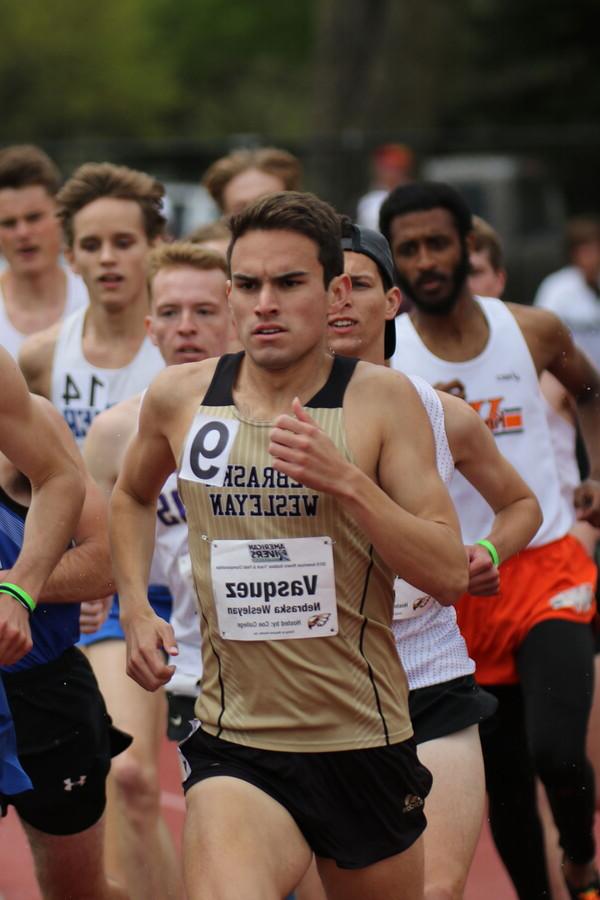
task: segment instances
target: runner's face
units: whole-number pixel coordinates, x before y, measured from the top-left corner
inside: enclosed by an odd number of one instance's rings
[[[20,276],[35,275],[56,266],[62,245],[62,236],[60,224],[55,215],[56,209],[55,201],[41,185],[32,185],[17,189],[7,188],[0,190],[0,250],[6,258],[8,264],[15,274]]]
[[[89,292],[91,301],[112,309],[125,307],[146,294],[146,274],[147,258],[150,245],[144,229],[142,213],[139,205],[134,201],[108,197],[104,197],[93,201],[77,212],[73,218],[74,241],[68,255],[74,270],[82,277]]]
[[[506,281],[506,276],[504,270],[497,270],[493,268],[488,253],[484,250],[479,251],[472,251],[469,255],[470,268],[468,281],[470,290],[475,294],[484,297],[500,298],[503,293]]]
[[[223,214],[228,215],[237,214],[253,202],[264,195],[283,191],[285,186],[279,177],[256,169],[248,169],[233,177],[226,186],[223,193]]]
[[[420,311],[435,315],[445,315],[454,307],[465,284],[468,271],[468,256],[466,247],[462,243],[451,213],[444,208],[436,208],[431,210],[412,212],[393,218],[390,228],[390,242],[398,275],[399,286],[413,301]]]
[[[330,349],[339,355],[352,356],[374,362],[383,363],[385,321],[394,316],[398,308],[400,296],[397,290],[385,291],[379,270],[375,262],[368,256],[350,251],[344,253],[346,274],[350,276],[352,289],[344,304],[331,313],[328,322],[328,342]]]
[[[316,243],[304,235],[285,230],[254,230],[246,233],[235,242],[231,259],[232,278],[229,290],[229,301],[240,340],[250,358],[259,366],[269,369],[285,369],[318,347],[325,346],[328,313],[330,302],[337,297],[340,277],[332,279],[328,290],[324,287],[323,269],[318,259],[318,249]]]
[[[189,266],[182,265],[171,268],[161,269],[152,280],[152,312],[146,321],[150,337],[159,349],[167,365],[197,361],[221,355],[226,351],[229,323],[230,319],[226,299],[226,276],[220,269],[200,270]]]

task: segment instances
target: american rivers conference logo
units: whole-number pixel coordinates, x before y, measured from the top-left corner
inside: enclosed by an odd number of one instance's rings
[[[286,547],[284,543],[265,543],[255,544],[249,543],[248,548],[252,562],[258,563],[289,562],[290,558]]]

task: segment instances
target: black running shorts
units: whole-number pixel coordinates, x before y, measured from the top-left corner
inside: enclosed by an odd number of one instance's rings
[[[81,832],[99,820],[105,808],[105,782],[112,758],[131,744],[131,737],[113,727],[91,667],[82,652],[73,646],[56,660],[21,672],[3,674],[3,680],[14,721],[20,762],[32,781],[34,789],[10,796],[0,796],[3,810],[11,803],[24,821],[42,832],[55,835],[68,835]]]
[[[409,692],[409,710],[417,745],[455,733],[487,719],[495,713],[498,703],[496,698],[479,686],[471,674],[434,685],[416,689]]]
[[[217,739],[198,728],[180,746],[186,777],[183,787],[185,791],[204,779],[219,776],[235,777],[252,784],[279,802],[292,816],[316,856],[334,860],[341,869],[362,868],[407,850],[425,829],[424,801],[431,787],[431,774],[418,760],[413,739],[397,744],[370,749],[315,753],[295,753],[257,749]]]

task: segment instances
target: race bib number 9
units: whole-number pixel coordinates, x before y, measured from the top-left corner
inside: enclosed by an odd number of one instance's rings
[[[279,540],[260,540],[252,541],[218,540],[211,543],[211,578],[220,633],[223,639],[249,641],[328,637],[337,634],[338,626],[332,544],[328,536]]]
[[[198,413],[193,422],[186,441],[179,477],[185,480],[210,485],[223,486],[229,457],[240,424],[237,420],[217,419]]]

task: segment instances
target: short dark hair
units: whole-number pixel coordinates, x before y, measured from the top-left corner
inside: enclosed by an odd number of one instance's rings
[[[245,171],[253,169],[278,177],[281,181],[284,190],[299,191],[302,177],[302,166],[299,160],[292,154],[285,150],[272,147],[264,147],[256,149],[242,149],[233,151],[229,154],[217,160],[211,165],[202,178],[202,183],[206,188],[221,211],[223,210],[223,196],[228,183],[235,177]]]
[[[472,229],[472,214],[461,194],[448,184],[433,182],[423,182],[402,185],[392,190],[381,206],[379,223],[381,231],[389,242],[391,222],[394,218],[415,212],[427,211],[438,208],[445,208],[453,217],[460,237],[463,241]]]
[[[124,166],[117,166],[107,162],[101,163],[87,163],[79,167],[68,180],[57,195],[58,207],[57,215],[61,221],[68,245],[72,246],[74,237],[73,228],[73,220],[76,213],[89,204],[100,198],[108,197],[134,201],[139,205],[142,214],[145,233],[148,239],[152,240],[162,234],[166,222],[162,207],[165,190],[162,184],[150,175]]]
[[[55,196],[59,189],[61,181],[61,177],[58,167],[42,149],[34,145],[14,145],[3,148],[0,152],[0,189],[19,189],[31,186],[40,186],[46,189],[50,196]]]
[[[497,273],[505,268],[503,248],[500,237],[493,227],[485,220],[478,216],[473,216],[473,249],[477,252],[483,252],[487,253],[492,269]]]
[[[580,216],[569,219],[566,228],[566,238],[567,252],[571,254],[583,245],[600,241],[600,219],[594,216],[588,215],[586,216]]]
[[[341,232],[338,214],[329,204],[310,193],[287,191],[268,195],[257,200],[240,213],[232,217],[229,221],[231,236],[227,257],[230,268],[232,251],[236,241],[249,231],[260,230],[279,230],[296,232],[309,238],[317,245],[319,261],[323,268],[324,283],[326,288],[334,277],[344,272],[344,258],[341,246]]]

